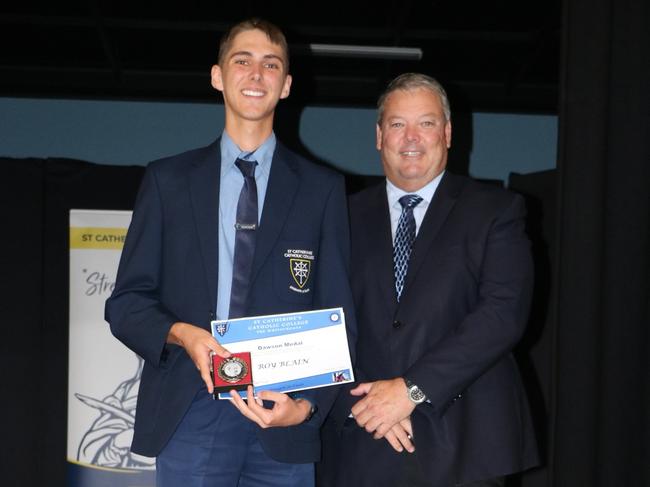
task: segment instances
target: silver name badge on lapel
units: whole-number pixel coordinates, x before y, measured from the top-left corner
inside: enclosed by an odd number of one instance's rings
[[[289,285],[289,289],[294,292],[303,294],[310,292],[311,288],[307,286],[311,272],[312,263],[314,259],[313,251],[302,249],[287,249],[283,256],[288,259],[290,275],[294,282]]]

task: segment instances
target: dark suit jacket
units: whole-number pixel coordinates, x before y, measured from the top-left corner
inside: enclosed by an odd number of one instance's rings
[[[144,176],[121,258],[115,290],[106,305],[106,318],[114,335],[145,360],[138,400],[132,451],[149,456],[156,456],[167,442],[199,389],[205,387],[190,358],[180,346],[165,344],[169,328],[176,321],[188,322],[209,330],[214,315],[217,293],[220,144],[219,139],[209,146],[150,163]],[[332,171],[309,162],[278,144],[274,155],[258,233],[247,307],[248,316],[342,306],[352,313],[349,283],[349,236],[343,178]],[[320,453],[318,429],[336,394],[335,388],[329,387],[302,394],[318,405],[319,413],[306,424],[287,428],[259,429],[259,437],[266,452],[276,460],[296,463],[316,461]],[[287,249],[310,249],[314,255],[308,280],[299,294],[289,289],[292,279]],[[348,325],[353,329],[354,319],[350,316]]]
[[[404,289],[399,304],[395,296],[390,219],[384,182],[355,195],[350,200],[352,248],[352,284],[358,320],[357,355],[356,369],[358,382],[405,376],[421,388],[431,402],[418,405],[412,416],[417,461],[425,478],[431,479],[431,485],[444,486],[500,476],[530,467],[537,462],[536,446],[526,398],[511,350],[522,335],[527,321],[533,276],[529,242],[524,232],[525,209],[522,198],[502,189],[482,184],[446,172],[443,177],[422,223],[412,251]],[[350,462],[338,485],[393,486],[402,473],[408,453],[396,454],[385,440],[377,441],[359,427],[348,423],[343,429],[344,463]],[[344,415],[356,400],[343,393],[336,408]]]

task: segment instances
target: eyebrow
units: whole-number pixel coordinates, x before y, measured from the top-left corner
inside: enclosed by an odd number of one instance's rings
[[[231,59],[237,56],[242,56],[253,57],[253,53],[252,52],[243,50],[244,51],[239,51],[235,52],[230,55],[229,59]],[[262,56],[264,60],[273,59],[277,60],[280,62],[284,65],[284,61],[281,56],[274,54],[266,54]]]
[[[441,117],[440,115],[435,113],[436,112],[432,112],[428,113],[417,116],[418,119],[427,118],[443,118],[444,120],[444,112]],[[383,117],[387,120],[398,119],[405,119],[410,117],[408,115],[400,114],[396,114],[394,115],[389,116],[385,116]]]

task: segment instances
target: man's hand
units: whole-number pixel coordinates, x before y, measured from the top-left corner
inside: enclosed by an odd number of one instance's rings
[[[247,402],[245,402],[237,392],[233,390],[230,393],[233,403],[243,415],[263,428],[282,426],[290,426],[302,423],[310,414],[311,408],[309,401],[302,399],[293,399],[286,394],[270,391],[261,391],[258,395],[257,399],[254,399],[253,388],[248,385],[247,394]],[[274,401],[273,409],[268,409],[263,406],[262,400]]]
[[[211,357],[212,352],[221,357],[226,358],[230,357],[230,352],[220,345],[216,339],[206,330],[197,326],[182,322],[176,322],[171,326],[166,342],[182,346],[193,361],[205,384],[209,393],[213,393],[213,384],[210,371]]]
[[[415,406],[408,398],[406,385],[402,377],[388,380],[382,380],[369,383],[362,383],[349,392],[355,396],[366,395],[352,407],[351,411],[358,425],[365,428],[367,432],[372,433],[376,439],[383,438],[390,429],[402,420],[410,416]]]
[[[393,426],[384,436],[385,438],[396,451],[401,453],[405,448],[409,453],[413,453],[415,449],[413,442],[413,436],[410,418],[405,418]]]

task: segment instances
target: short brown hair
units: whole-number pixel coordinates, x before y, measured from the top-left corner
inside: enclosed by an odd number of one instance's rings
[[[274,44],[278,45],[282,50],[285,67],[285,73],[289,73],[289,52],[287,40],[281,29],[274,24],[266,20],[258,18],[250,18],[233,25],[223,35],[220,42],[218,57],[218,63],[221,64],[230,48],[233,40],[236,36],[242,32],[252,30],[259,30],[266,34],[269,40]]]
[[[440,96],[443,112],[447,121],[451,120],[451,113],[450,104],[446,92],[440,83],[433,78],[427,75],[419,73],[405,73],[398,76],[390,82],[385,90],[379,98],[377,103],[378,111],[377,123],[381,124],[383,115],[385,102],[388,95],[394,91],[401,90],[407,91],[421,88],[430,90]]]

